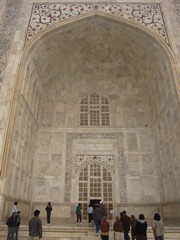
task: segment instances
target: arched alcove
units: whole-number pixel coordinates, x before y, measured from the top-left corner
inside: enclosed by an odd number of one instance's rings
[[[54,26],[38,35],[25,49],[20,66],[15,95],[11,122],[12,138],[7,151],[10,160],[6,166],[6,178],[4,193],[7,199],[14,197],[20,199],[27,207],[31,203],[33,207],[50,200],[58,205],[66,204],[64,199],[68,199],[68,205],[77,201],[70,193],[73,175],[71,171],[76,165],[75,161],[66,161],[70,154],[98,154],[102,153],[106,155],[110,154],[114,156],[115,166],[119,166],[119,159],[123,159],[125,163],[123,167],[124,171],[119,167],[119,177],[123,174],[124,184],[123,190],[127,196],[124,202],[117,198],[114,200],[116,207],[120,208],[122,204],[128,204],[137,208],[141,202],[146,209],[148,204],[154,206],[148,210],[149,217],[154,210],[162,210],[158,207],[173,208],[173,204],[179,198],[178,194],[179,180],[178,160],[177,137],[179,100],[176,88],[175,71],[172,67],[173,63],[173,58],[167,46],[153,34],[137,26],[118,19],[96,14],[88,17],[84,17]],[[104,92],[111,102],[112,107],[110,111],[111,127],[91,128],[79,126],[78,113],[80,96],[86,95],[94,89]],[[83,143],[79,140],[69,146],[66,135],[70,132],[83,134]],[[122,135],[121,143],[123,147],[119,149],[116,133]],[[111,138],[101,134],[105,132],[113,134]],[[133,194],[133,188],[138,188],[138,194]],[[169,219],[173,216],[165,216]],[[167,207],[166,203],[170,203]]]

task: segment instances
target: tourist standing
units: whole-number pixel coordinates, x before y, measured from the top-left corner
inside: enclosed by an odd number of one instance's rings
[[[50,225],[51,221],[51,215],[52,207],[51,202],[48,202],[48,203],[45,209],[46,210],[47,218],[47,225]]]
[[[87,207],[88,219],[88,223],[91,224],[93,219],[93,208],[89,203],[88,209]]]
[[[124,238],[123,229],[123,225],[122,221],[119,216],[116,216],[115,219],[115,221],[113,225],[114,236],[114,240],[123,240]]]
[[[164,240],[164,225],[162,221],[161,220],[160,214],[156,213],[154,215],[154,219],[152,224],[152,228],[154,237],[155,240]]]
[[[12,214],[8,219],[6,223],[8,227],[8,231],[7,240],[14,240],[15,238],[14,234],[15,235],[16,222],[15,221],[16,212],[12,212]]]
[[[129,234],[130,228],[130,218],[127,214],[126,216],[126,212],[125,209],[122,213],[122,220],[124,231],[124,240],[130,240]]]
[[[18,240],[18,236],[20,223],[20,216],[21,212],[19,210],[16,214],[15,219],[15,226],[16,224],[15,229],[15,240]]]
[[[99,236],[99,234],[100,226],[103,215],[101,210],[99,206],[99,205],[94,206],[96,207],[93,213],[94,221],[96,228],[96,235]]]
[[[39,210],[35,210],[34,213],[34,217],[30,219],[29,224],[29,236],[30,236],[32,240],[40,240],[38,239],[42,238],[42,222],[40,218],[39,219],[40,212]]]
[[[140,213],[139,218],[136,224],[135,234],[136,236],[136,240],[147,240],[147,223],[143,214],[141,214]]]
[[[134,215],[131,215],[131,222],[130,220],[131,228],[131,239],[134,240],[135,238],[135,232],[137,220]]]
[[[109,240],[109,222],[107,220],[106,216],[103,216],[100,226],[101,232],[101,239],[104,240]]]
[[[76,209],[77,223],[77,227],[78,225],[81,226],[82,222],[82,210],[81,203],[78,203],[78,207],[77,205]]]

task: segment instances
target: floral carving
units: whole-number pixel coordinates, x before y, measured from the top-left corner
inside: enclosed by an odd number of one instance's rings
[[[28,30],[27,37],[26,41],[28,41],[36,34],[47,27],[55,23],[88,13],[93,12],[97,12],[108,13],[118,17],[122,18],[141,24],[146,27],[152,30],[156,33],[168,44],[168,40],[161,11],[159,4],[143,4],[111,3],[81,3],[75,4],[77,3],[71,4],[73,3],[60,4],[34,4],[33,6],[32,13]]]

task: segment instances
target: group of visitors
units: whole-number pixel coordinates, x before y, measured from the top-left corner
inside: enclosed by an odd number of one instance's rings
[[[21,212],[19,211],[17,206],[19,202],[15,201],[11,211],[10,217],[8,219],[6,223],[8,227],[8,229],[7,240],[18,240],[18,235],[20,223],[20,216]]]
[[[116,215],[115,221],[113,225],[114,235],[114,239],[117,240],[130,240],[129,233],[131,229],[131,240],[147,240],[147,227],[148,225],[145,219],[145,218],[144,214],[139,214],[139,218],[137,220],[134,215],[131,215],[131,218],[127,215],[125,209],[124,211],[120,213],[120,217]],[[154,218],[152,223],[152,227],[154,238],[156,240],[164,240],[164,226],[159,213],[154,213]],[[102,240],[108,240],[108,238],[105,239],[103,235],[101,233],[101,236]],[[100,229],[101,229],[101,225],[104,224],[105,219],[101,221]]]
[[[134,215],[128,216],[125,210],[120,213],[120,216],[115,216],[115,221],[113,225],[114,236],[114,240],[130,240],[129,233],[131,229],[131,240],[147,240],[147,227],[148,225],[145,218],[144,214],[139,214],[139,218],[137,220]],[[109,223],[107,219],[107,211],[105,206],[102,201],[101,203],[96,205],[95,210],[90,204],[87,209],[88,217],[88,222],[91,223],[93,219],[95,224],[97,237],[101,236],[101,240],[109,240],[109,231],[110,227]],[[6,222],[8,226],[8,231],[7,240],[18,240],[18,235],[20,223],[20,216],[21,212],[17,208],[18,202],[14,202],[14,206],[13,206],[11,211],[11,215]],[[42,222],[40,218],[39,219],[40,211],[35,209],[34,213],[34,217],[29,220],[29,236],[34,240],[39,240],[42,236]],[[164,226],[159,213],[155,213],[152,224],[153,235],[155,240],[164,240]],[[80,202],[76,208],[77,222],[80,226],[82,222],[82,208]],[[47,224],[49,225],[51,216],[52,206],[49,201],[45,209],[47,214]]]
[[[103,216],[107,216],[107,211],[105,206],[101,200],[100,204],[96,204],[95,209],[94,210],[90,203],[87,209],[88,219],[89,226],[90,225],[92,225],[93,220],[96,226],[96,230],[98,234],[99,227]],[[77,226],[81,226],[82,222],[82,208],[81,203],[78,203],[77,207],[76,208],[77,224]]]
[[[130,218],[127,214],[125,210],[120,213],[120,216],[115,216],[115,221],[113,225],[114,236],[114,240],[147,240],[147,229],[148,225],[145,219],[145,218],[144,214],[139,214],[139,218],[137,220],[133,214]],[[102,240],[108,240],[109,238],[109,227],[110,229],[109,223],[107,220],[107,211],[105,206],[101,201],[99,206],[99,204],[95,205],[95,210],[90,204],[87,209],[88,217],[88,222],[89,224],[94,220],[96,230],[96,234],[98,238],[100,235]],[[155,213],[154,218],[152,223],[152,227],[154,238],[156,240],[164,240],[164,226],[160,216],[159,213]],[[80,202],[76,208],[77,222],[80,226],[82,221],[82,215],[81,217],[82,211]],[[131,237],[130,239],[129,233],[131,230]]]
[[[6,223],[8,227],[8,229],[7,240],[18,240],[18,235],[20,223],[20,216],[21,212],[19,211],[17,206],[19,202],[15,201],[11,211],[10,217],[8,219]],[[34,216],[29,221],[29,236],[34,240],[39,240],[41,237],[42,239],[42,222],[40,218],[39,219],[40,212],[39,210],[35,210],[34,212]],[[48,203],[45,209],[47,214],[47,225],[50,225],[50,220],[52,208],[51,202],[48,202]]]

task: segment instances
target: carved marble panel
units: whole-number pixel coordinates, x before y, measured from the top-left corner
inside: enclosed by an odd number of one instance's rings
[[[180,4],[175,4],[175,10],[176,18],[179,23],[179,28],[180,26]]]
[[[137,155],[133,154],[128,154],[128,174],[131,176],[139,176],[140,174],[140,166],[139,159],[139,155],[135,154]]]
[[[15,32],[15,28],[20,12],[22,4],[22,0],[7,0],[6,7],[3,15],[2,20],[0,27],[0,86],[2,83],[6,65],[7,63],[9,52],[14,34]]]

